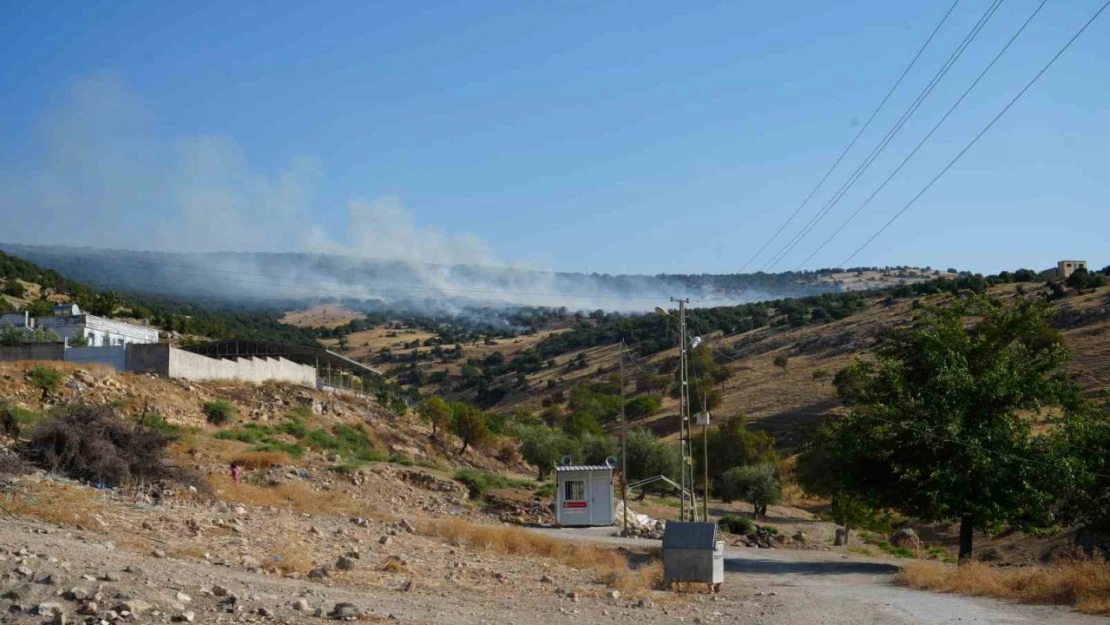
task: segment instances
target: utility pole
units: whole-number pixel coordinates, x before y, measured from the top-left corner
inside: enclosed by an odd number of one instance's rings
[[[708,503],[710,491],[709,480],[708,438],[707,434],[710,416],[706,404],[706,395],[703,390],[702,397],[702,408],[704,412],[704,422],[702,427],[703,441],[703,522],[710,522],[708,510]]]
[[[689,463],[690,457],[690,411],[686,328],[685,305],[690,300],[680,298],[676,299],[672,297],[671,301],[679,304],[680,391],[680,485],[681,489],[680,498],[680,516],[682,521],[687,521],[686,490],[691,494],[690,517],[692,521],[696,516],[696,510],[694,506],[693,495],[694,482],[692,468]]]
[[[628,525],[628,506],[627,502],[628,486],[627,463],[627,432],[625,410],[625,383],[624,366],[625,344],[623,339],[620,344],[619,367],[620,376],[621,418],[621,479],[623,515],[622,524],[622,533],[627,535]]]

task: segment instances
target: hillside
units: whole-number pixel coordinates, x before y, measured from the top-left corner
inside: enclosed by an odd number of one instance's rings
[[[897,286],[878,293],[846,293],[733,308],[695,309],[689,312],[691,332],[703,336],[714,360],[728,371],[728,377],[714,386],[722,397],[716,415],[747,414],[755,427],[773,433],[779,446],[790,448],[807,429],[838,408],[832,381],[833,374],[867,353],[880,333],[911,320],[915,306],[943,301],[951,288],[982,291],[993,297],[1010,298],[1023,291],[1027,296],[1054,296],[1058,316],[1055,322],[1075,354],[1069,367],[1078,383],[1092,396],[1110,388],[1105,366],[1110,363],[1110,340],[1106,339],[1110,293],[1106,286],[1082,291],[1067,288],[1056,294],[1041,281],[1007,282],[1005,276],[993,281],[974,277]],[[675,357],[673,320],[650,316],[591,315],[563,318],[561,327],[508,338],[472,336],[454,345],[437,332],[395,321],[322,342],[352,357],[387,368],[396,380],[423,390],[479,402],[495,412],[538,414],[556,405],[573,412],[565,402],[573,389],[610,381],[619,369],[619,339],[628,341],[631,357],[625,360],[628,398],[644,394],[639,379],[673,375]],[[674,433],[676,401],[657,389],[646,393],[661,399],[660,411],[635,421],[665,435]],[[786,357],[786,367],[775,365],[778,356]]]
[[[671,297],[691,298],[707,305],[727,305],[864,288],[878,288],[925,279],[935,272],[917,268],[857,268],[775,273],[619,275],[535,271],[504,267],[424,265],[329,255],[240,253],[190,254],[49,246],[28,246],[0,242],[0,249],[97,288],[137,294],[200,300],[223,305],[286,308],[315,303],[328,298],[355,301],[367,311],[379,308],[428,315],[462,315],[487,313],[514,307],[565,307],[574,310],[651,310],[650,300],[666,301]]]

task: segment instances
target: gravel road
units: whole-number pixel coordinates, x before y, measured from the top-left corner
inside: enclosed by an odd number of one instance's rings
[[[889,561],[813,550],[770,550],[730,547],[726,552],[726,580],[721,594],[727,601],[761,603],[760,623],[770,625],[803,624],[825,625],[856,624],[973,625],[1004,624],[1083,625],[1106,624],[1105,618],[1079,614],[1068,608],[1011,604],[992,599],[918,591],[894,585],[892,579],[897,567]],[[659,547],[659,541],[614,537],[610,528],[592,528],[580,530],[538,529],[534,531],[569,540],[595,542],[633,547]]]

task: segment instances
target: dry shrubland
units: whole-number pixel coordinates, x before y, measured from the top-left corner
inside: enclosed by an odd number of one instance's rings
[[[292,460],[287,453],[279,451],[248,451],[240,454],[234,457],[231,462],[237,464],[245,470],[267,470],[274,466],[287,465],[292,464]]]
[[[10,514],[62,525],[82,525],[93,530],[99,526],[97,518],[105,509],[105,505],[100,499],[97,492],[87,488],[49,481],[42,481],[22,484],[19,489],[12,489],[0,496],[0,506]]]
[[[551,558],[570,567],[597,572],[601,582],[630,596],[650,589],[658,585],[662,578],[662,567],[657,561],[632,569],[627,558],[615,550],[597,547],[570,545],[563,541],[519,528],[488,525],[477,525],[454,519],[424,521],[418,525],[418,530],[424,534],[442,539],[455,546],[504,554]]]
[[[347,515],[379,520],[396,520],[390,515],[382,512],[363,503],[335,493],[318,493],[298,484],[287,483],[274,486],[264,486],[247,483],[236,484],[228,475],[214,474],[207,477],[207,484],[221,500],[257,506],[289,507],[300,513]]]
[[[1099,558],[1061,561],[1047,566],[1013,567],[992,567],[980,562],[971,562],[958,567],[928,561],[912,562],[903,567],[895,579],[899,584],[915,588],[997,598],[1024,603],[1066,605],[1072,605],[1081,612],[1092,614],[1110,614],[1110,564]]]

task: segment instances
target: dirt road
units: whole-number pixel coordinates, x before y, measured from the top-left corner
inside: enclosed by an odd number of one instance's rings
[[[844,624],[984,625],[1005,624],[1084,625],[1105,624],[1107,619],[1079,614],[1068,608],[1011,604],[991,599],[918,591],[893,585],[892,579],[897,567],[889,561],[820,551],[729,548],[726,552],[726,580],[721,593],[725,605],[759,604],[761,618],[757,622],[768,625],[807,624],[839,625]],[[658,547],[659,541],[613,537],[608,527],[582,530],[537,530],[549,535],[571,540],[640,547]]]

